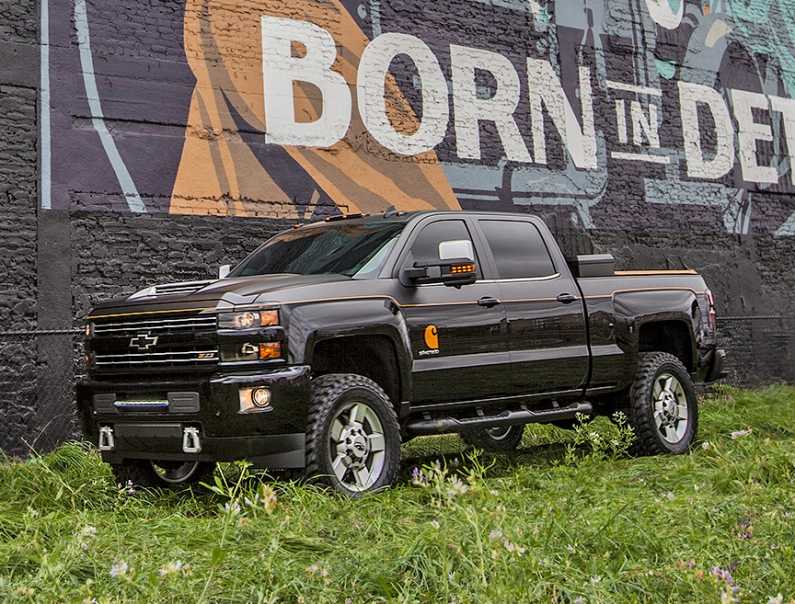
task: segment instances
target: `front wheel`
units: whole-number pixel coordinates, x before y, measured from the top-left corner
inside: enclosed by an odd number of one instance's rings
[[[471,429],[461,433],[462,439],[468,444],[487,451],[501,452],[512,451],[518,447],[522,440],[524,429],[524,425],[517,425],[513,426],[504,426],[488,428]]]
[[[313,379],[306,437],[306,471],[309,476],[345,495],[355,497],[390,486],[397,480],[400,462],[400,428],[393,406],[385,392],[372,380],[356,374],[329,374]]]
[[[679,359],[667,353],[655,352],[641,354],[636,378],[630,389],[627,413],[628,423],[635,431],[635,441],[631,449],[634,454],[651,455],[665,453],[677,454],[687,452],[695,439],[698,423],[698,409],[695,388],[687,370]]]

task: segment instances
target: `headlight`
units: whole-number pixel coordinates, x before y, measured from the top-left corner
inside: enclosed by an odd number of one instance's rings
[[[227,313],[223,313],[219,315],[219,328],[226,329],[244,330],[275,326],[279,324],[279,315],[277,310],[265,310],[261,311],[250,311]]]

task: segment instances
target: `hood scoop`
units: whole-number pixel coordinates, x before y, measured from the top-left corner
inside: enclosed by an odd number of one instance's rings
[[[173,283],[163,284],[147,288],[132,295],[127,299],[134,300],[144,298],[158,297],[177,294],[188,295],[194,293],[215,282],[214,280],[206,280],[204,281],[196,281]]]

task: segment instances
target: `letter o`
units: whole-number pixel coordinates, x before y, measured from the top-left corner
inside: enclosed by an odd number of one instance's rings
[[[397,33],[386,33],[374,39],[365,50],[360,61],[357,88],[358,106],[364,125],[376,141],[394,153],[402,155],[416,155],[432,149],[444,139],[449,121],[449,107],[447,83],[438,61],[429,47],[415,36]],[[390,122],[386,112],[386,80],[392,60],[399,55],[407,55],[417,67],[422,85],[422,120],[416,132],[408,134],[397,132]]]

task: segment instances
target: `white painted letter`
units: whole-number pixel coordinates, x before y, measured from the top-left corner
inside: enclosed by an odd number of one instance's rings
[[[376,38],[367,46],[360,60],[357,90],[359,110],[364,124],[374,139],[389,150],[402,155],[415,155],[431,150],[444,139],[449,121],[449,107],[447,83],[437,60],[428,46],[418,38],[407,34],[387,33]],[[396,131],[386,112],[386,80],[392,60],[397,56],[406,54],[413,62],[417,69],[421,83],[422,97],[422,121],[416,131],[410,134]],[[413,115],[411,121],[413,127],[415,119]]]
[[[479,122],[488,120],[494,122],[501,140],[507,159],[517,162],[532,163],[532,159],[513,116],[518,106],[520,95],[520,83],[518,75],[510,61],[502,55],[488,51],[455,45],[450,45],[451,56],[457,153],[459,157],[469,159],[481,159],[479,128]],[[487,71],[493,75],[497,83],[495,94],[488,98],[479,98],[475,81],[475,69]]]
[[[262,36],[262,55],[266,130],[266,143],[326,147],[332,146],[344,137],[350,125],[352,101],[348,86],[342,75],[330,69],[336,58],[336,49],[334,39],[327,31],[309,22],[265,16],[261,18]],[[295,114],[294,82],[307,82],[317,87],[321,95],[322,110],[319,118],[311,122],[299,122]],[[292,55],[292,42],[302,43],[306,51],[305,56],[299,58]]]
[[[752,109],[760,109],[769,110],[769,105],[766,97],[762,94],[740,90],[731,90],[732,103],[735,117],[738,123],[738,131],[739,153],[743,179],[748,182],[765,183],[778,183],[778,173],[776,167],[759,165],[757,157],[757,141],[773,142],[773,134],[771,126],[754,121]]]
[[[649,117],[644,114],[641,104],[637,101],[631,101],[631,114],[633,133],[633,144],[637,146],[642,146],[644,135],[651,148],[660,149],[660,144],[658,122],[658,114],[657,107],[654,103],[649,104]]]
[[[546,107],[551,119],[576,167],[580,169],[597,169],[596,145],[590,72],[589,68],[580,66],[580,98],[582,109],[582,129],[551,65],[547,61],[535,59],[527,59],[534,151],[537,163],[547,164],[546,144],[542,103]]]
[[[791,181],[795,186],[795,100],[781,97],[774,96],[770,97],[772,109],[782,114],[786,141],[790,167],[790,177]]]
[[[734,131],[730,114],[720,93],[711,88],[702,85],[679,81],[679,93],[682,125],[688,176],[693,178],[718,179],[726,175],[733,167],[735,154]],[[701,146],[701,134],[698,116],[698,103],[707,105],[715,122],[716,132],[716,156],[710,160],[705,160]]]

